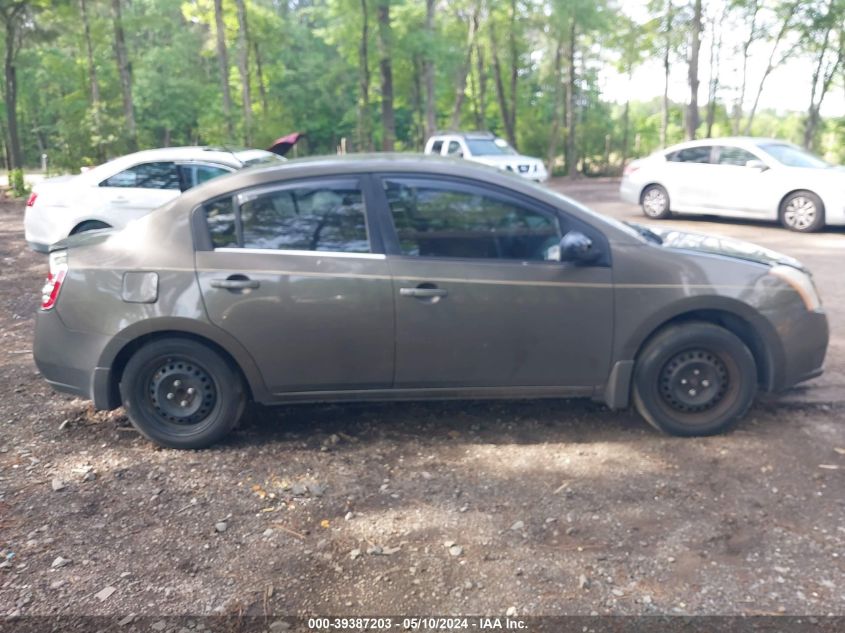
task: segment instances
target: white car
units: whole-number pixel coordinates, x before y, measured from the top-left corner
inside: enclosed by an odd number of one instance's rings
[[[644,159],[635,160],[626,167],[620,187],[621,199],[640,206],[647,217],[658,219],[665,218],[672,214],[703,214],[762,220],[778,220],[789,229],[802,232],[816,231],[827,225],[845,225],[845,170],[831,165],[805,150],[784,141],[766,138],[732,137],[687,142],[661,150]]]
[[[49,245],[70,235],[84,231],[111,227],[122,228],[130,221],[146,214],[176,197],[183,191],[216,177],[251,165],[285,160],[276,154],[255,149],[229,151],[224,149],[203,147],[174,147],[141,151],[120,157],[76,175],[58,177],[45,180],[35,186],[26,204],[25,215],[25,238],[31,249],[47,253]]]
[[[433,135],[427,142],[424,150],[424,154],[462,158],[512,172],[525,178],[539,182],[548,180],[548,173],[541,159],[521,155],[504,140],[490,133],[482,132],[448,132]]]

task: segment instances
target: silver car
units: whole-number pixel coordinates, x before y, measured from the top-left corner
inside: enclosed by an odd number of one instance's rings
[[[91,399],[99,410],[124,406],[133,424],[145,436],[164,446],[198,449],[219,440],[237,424],[249,399],[265,404],[336,401],[484,398],[588,397],[619,410],[633,404],[648,422],[669,434],[696,435],[720,432],[743,416],[758,390],[778,391],[820,374],[828,340],[827,320],[809,273],[796,260],[744,243],[671,231],[659,233],[610,220],[542,187],[491,168],[446,159],[385,155],[290,162],[284,167],[251,168],[201,185],[122,230],[87,232],[54,245],[35,334],[34,356],[41,373],[57,389]]]
[[[831,165],[803,149],[781,140],[767,138],[731,137],[687,142],[658,151],[646,158],[633,161],[626,167],[620,187],[621,199],[641,206],[644,214],[653,219],[664,219],[673,214],[703,214],[734,218],[781,222],[786,228],[800,232],[814,232],[828,225],[845,225],[845,170]]]

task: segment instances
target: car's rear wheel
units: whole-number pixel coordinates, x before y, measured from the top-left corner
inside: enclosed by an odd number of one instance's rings
[[[636,362],[633,391],[635,405],[640,414],[653,426],[670,434],[684,436],[711,435],[727,429],[745,414],[753,401],[757,387],[756,365],[753,356],[745,344],[731,332],[713,324],[702,322],[688,322],[667,327],[652,338],[641,352]]]
[[[73,235],[88,231],[101,229],[112,228],[111,225],[101,221],[93,220],[89,220],[81,223],[74,227],[70,234]]]
[[[242,378],[217,352],[197,341],[179,338],[168,338],[154,341],[142,346],[129,360],[124,370],[120,384],[122,400],[130,421],[140,433],[155,443],[172,448],[194,449],[206,447],[218,441],[232,430],[242,415],[246,399]]]
[[[812,232],[820,230],[825,225],[823,204],[820,198],[815,194],[809,191],[798,191],[790,194],[784,199],[779,210],[780,220],[783,226],[791,230],[799,232]]]
[[[654,219],[665,219],[671,216],[669,195],[665,188],[659,185],[654,184],[646,187],[643,191],[641,198],[641,204],[643,212],[647,217]]]

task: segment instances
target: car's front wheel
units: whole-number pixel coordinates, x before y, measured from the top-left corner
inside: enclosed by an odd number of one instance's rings
[[[140,433],[152,441],[166,447],[188,449],[204,448],[218,441],[232,430],[242,415],[246,399],[242,378],[216,351],[197,341],[180,338],[158,339],[142,346],[129,360],[123,372],[120,384],[121,397],[130,421]]]
[[[731,332],[721,327],[706,322],[687,322],[667,327],[652,338],[640,353],[636,361],[633,390],[634,402],[638,411],[650,424],[667,433],[683,436],[711,435],[727,429],[745,414],[753,401],[757,387],[757,372],[753,356],[745,344]]]
[[[643,191],[641,198],[641,204],[643,212],[647,217],[654,219],[665,219],[671,216],[669,196],[665,188],[659,185],[654,184],[646,187]]]
[[[798,191],[790,194],[784,199],[779,210],[781,223],[788,229],[799,232],[812,232],[820,230],[824,225],[824,209],[821,199],[814,193],[807,191]]]

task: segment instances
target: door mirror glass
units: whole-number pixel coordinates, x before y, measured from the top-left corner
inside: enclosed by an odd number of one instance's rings
[[[758,159],[749,160],[745,163],[745,167],[761,171],[764,171],[768,169],[768,166],[762,161]]]
[[[586,235],[578,231],[573,230],[566,233],[560,241],[559,254],[559,261],[563,262],[580,263],[588,263],[596,260],[600,255],[599,251],[594,245],[592,240]]]

